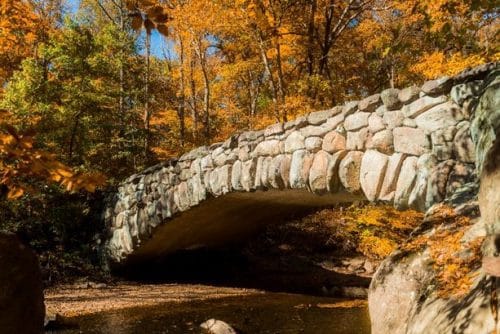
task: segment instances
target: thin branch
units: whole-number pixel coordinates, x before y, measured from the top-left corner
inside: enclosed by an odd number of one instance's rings
[[[117,23],[112,17],[106,9],[101,3],[99,0],[96,0],[96,2],[101,9],[111,22],[116,25]]]

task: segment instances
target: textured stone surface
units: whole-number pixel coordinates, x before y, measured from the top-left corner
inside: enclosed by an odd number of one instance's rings
[[[434,168],[438,163],[437,158],[431,154],[424,154],[418,158],[417,163],[417,173],[415,185],[409,197],[408,202],[408,207],[416,209],[420,211],[424,211],[428,209],[426,201],[428,181],[432,172]]]
[[[418,157],[409,157],[404,160],[399,176],[396,186],[395,196],[394,201],[395,206],[399,209],[408,209],[408,201],[411,193],[415,184],[416,177],[417,173],[417,165]]]
[[[401,102],[399,99],[399,90],[397,89],[385,89],[381,94],[381,99],[384,105],[386,106],[387,110],[395,110],[400,108],[401,106]]]
[[[421,91],[419,87],[415,86],[410,86],[399,91],[398,96],[399,99],[402,103],[407,104],[412,102],[417,99],[418,99],[420,91]]]
[[[235,194],[248,196],[257,203],[264,192],[283,191],[282,198],[278,196],[274,200],[286,201],[289,191],[310,191],[327,196],[339,195],[340,199],[350,200],[344,190],[357,193],[362,199],[364,191],[371,199],[376,197],[400,207],[412,206],[421,209],[442,200],[458,187],[458,183],[468,181],[457,166],[472,164],[475,160],[480,162],[478,168],[482,168],[486,150],[496,139],[496,132],[500,127],[500,117],[494,111],[498,110],[498,79],[490,64],[487,70],[465,72],[453,80],[452,102],[449,89],[440,95],[435,93],[448,84],[426,84],[424,94],[416,87],[398,90],[387,90],[378,95],[300,117],[289,122],[272,125],[263,130],[244,132],[230,137],[223,142],[201,147],[186,153],[180,159],[167,161],[128,178],[107,201],[104,217],[111,236],[107,244],[111,260],[118,262],[137,252],[151,253],[153,248],[146,246],[151,242],[165,248],[204,233],[192,233],[174,241],[169,236],[179,220],[185,219],[198,207],[216,206],[221,196],[231,198]],[[384,176],[378,167],[368,171],[368,162],[364,166],[363,182],[359,174],[364,150],[371,151],[363,161],[369,161],[370,156],[388,156]],[[438,164],[429,172],[422,162],[430,152]],[[193,227],[211,217],[190,217]],[[163,246],[156,239],[157,233],[162,234]],[[207,230],[217,222],[206,222]],[[412,169],[415,175],[413,181],[409,173]],[[419,161],[417,170],[412,162]],[[186,244],[181,247],[191,247],[196,245]],[[480,86],[486,90],[476,90]],[[261,213],[253,212],[245,216]]]
[[[258,144],[254,151],[254,155],[256,156],[265,155],[269,155],[273,156],[279,154],[280,152],[280,144],[279,140],[267,140],[269,141],[264,141]]]
[[[375,114],[371,114],[368,120],[368,124],[369,130],[373,134],[383,130],[386,128],[383,118],[374,113]]]
[[[329,118],[330,118],[336,114],[338,114],[340,110],[334,108],[327,110],[310,113],[307,118],[308,123],[312,125],[319,125],[323,123]]]
[[[371,114],[366,112],[359,112],[349,116],[345,119],[344,126],[344,128],[348,131],[355,131],[368,126],[368,119]]]
[[[285,141],[285,152],[288,153],[292,153],[297,150],[300,150],[305,148],[305,137],[299,132],[292,132],[287,138]]]
[[[332,153],[347,149],[346,148],[346,138],[342,135],[336,131],[332,131],[326,135],[325,136],[322,143],[322,149],[327,152]]]
[[[318,194],[323,194],[328,191],[328,187],[327,170],[331,159],[331,155],[324,151],[320,151],[315,154],[309,173],[309,183],[311,191]]]
[[[360,183],[360,171],[363,152],[357,151],[350,151],[344,158],[341,162],[339,166],[339,177],[342,184],[346,190],[352,193],[359,192],[361,188]]]
[[[237,332],[229,325],[223,321],[215,319],[209,319],[201,324],[200,327],[204,330],[209,334],[236,334]]]
[[[453,84],[453,79],[449,77],[443,77],[435,80],[427,81],[421,88],[421,90],[425,93],[429,95],[434,95],[441,94],[449,92]]]
[[[308,179],[307,181],[308,174],[306,175],[304,174],[304,170],[307,169],[310,164],[307,151],[305,150],[294,151],[292,157],[290,169],[290,176],[289,174],[291,188],[303,188],[306,186]]]
[[[384,130],[377,133],[370,137],[367,141],[366,148],[369,149],[374,149],[386,154],[390,154],[394,153],[394,142],[393,135],[392,131],[388,130]]]
[[[322,146],[323,139],[319,137],[310,137],[305,140],[305,146],[307,150],[312,152],[316,152],[320,150]]]
[[[388,156],[377,151],[373,150],[369,150],[364,153],[361,163],[360,176],[360,184],[363,191],[366,197],[370,201],[374,201],[378,198],[384,178],[388,162]]]
[[[368,130],[369,129],[365,128],[355,132],[349,132],[347,133],[347,137],[346,146],[348,150],[363,150],[365,147],[366,142],[368,138]]]
[[[406,156],[401,153],[395,153],[388,158],[387,168],[380,192],[379,199],[383,201],[392,202],[394,198],[397,183],[402,166]]]
[[[422,129],[418,129],[406,127],[400,127],[394,129],[393,133],[394,137],[394,148],[396,152],[404,153],[418,156],[428,152],[430,147],[429,140]]]
[[[474,81],[461,84],[454,86],[451,90],[450,94],[451,98],[457,105],[462,106],[466,100],[470,99],[480,94],[483,87],[483,81]]]
[[[405,105],[402,109],[404,116],[410,118],[414,118],[418,116],[428,110],[447,101],[447,97],[445,96],[432,97],[428,96],[424,96],[409,104]]]
[[[404,120],[404,115],[402,111],[396,110],[398,111],[389,111],[384,113],[383,115],[383,119],[388,129],[393,129],[402,125]]]
[[[359,102],[358,107],[360,111],[371,112],[375,111],[376,108],[380,105],[381,101],[380,94],[374,94],[364,99]]]
[[[453,141],[453,150],[455,158],[460,161],[468,163],[475,163],[475,148],[474,144],[470,135],[470,123],[466,121],[461,123],[457,127],[457,131]]]
[[[464,118],[459,106],[452,102],[449,102],[436,106],[430,109],[416,118],[416,122],[418,127],[422,129],[427,133],[431,133],[437,130],[445,128],[456,125],[460,121]]]
[[[409,205],[424,210],[428,208],[426,216],[427,223],[433,222],[432,226],[417,229],[412,232],[412,239],[450,233],[449,225],[441,223],[441,204],[433,205],[444,200],[457,213],[472,215],[471,225],[463,227],[462,249],[451,255],[462,258],[469,255],[466,242],[480,242],[486,236],[480,251],[486,256],[482,269],[473,269],[470,275],[474,278],[470,287],[466,288],[462,296],[443,298],[435,279],[435,258],[431,258],[430,247],[408,252],[396,252],[382,262],[372,280],[369,292],[369,307],[373,333],[419,334],[424,333],[438,334],[443,333],[490,333],[499,331],[500,325],[496,310],[500,307],[500,303],[496,297],[500,292],[500,282],[484,274],[489,271],[486,259],[498,259],[499,245],[500,227],[498,211],[500,204],[500,145],[497,139],[500,129],[500,86],[499,73],[487,75],[487,71],[497,68],[499,64],[487,64],[471,70],[467,70],[453,79],[456,84],[458,80],[484,80],[492,85],[479,93],[482,102],[471,109],[469,114],[472,118],[469,132],[469,122],[445,126],[440,123],[440,129],[432,132],[433,155],[425,154],[418,158],[415,184],[409,198]],[[449,149],[462,135],[464,139],[472,138],[475,148],[477,166],[456,159],[457,149],[444,161],[435,153],[436,149]],[[480,171],[479,202],[481,217],[477,218],[477,202],[476,195],[478,179],[474,170]],[[460,145],[465,150],[461,154],[469,159],[470,143]],[[464,104],[475,99],[465,90]],[[458,91],[452,100],[457,104],[463,101]],[[433,212],[438,213],[438,217],[433,218]]]

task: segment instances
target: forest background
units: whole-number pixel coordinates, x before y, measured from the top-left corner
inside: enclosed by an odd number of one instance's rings
[[[196,146],[213,144],[241,131],[259,129],[276,122],[285,122],[310,111],[330,108],[349,100],[356,100],[390,87],[404,87],[443,75],[453,75],[468,67],[500,59],[498,45],[499,9],[495,0],[80,0],[0,0],[0,112],[2,125],[0,131],[1,216],[0,229],[20,233],[41,255],[42,265],[55,267],[48,272],[56,278],[64,271],[85,272],[95,265],[103,229],[95,213],[106,193],[88,194],[98,188],[116,185],[120,180],[155,163],[178,156]]]

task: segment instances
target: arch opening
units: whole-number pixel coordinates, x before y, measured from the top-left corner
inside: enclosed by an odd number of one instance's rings
[[[232,194],[209,200],[206,205],[190,211],[157,228],[150,239],[143,244],[124,264],[117,268],[117,273],[125,278],[153,283],[185,283],[260,289],[268,291],[300,293],[339,297],[364,298],[374,272],[381,260],[421,222],[422,215],[414,211],[400,212],[389,206],[369,204],[360,196],[319,196],[303,191],[295,190],[288,193],[270,191],[240,194]],[[400,217],[405,217],[406,223],[394,224]]]

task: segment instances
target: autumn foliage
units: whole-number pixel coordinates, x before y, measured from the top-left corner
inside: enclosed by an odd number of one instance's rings
[[[484,238],[482,237],[468,241],[465,237],[465,233],[472,224],[469,217],[457,215],[453,209],[444,205],[441,205],[433,211],[432,217],[427,218],[427,224],[431,224],[432,228],[426,233],[421,234],[411,239],[401,249],[410,252],[421,252],[428,251],[435,274],[438,295],[445,298],[457,298],[462,297],[469,292],[474,279],[479,274],[478,270],[481,266],[482,255],[481,248]]]
[[[95,191],[96,187],[104,184],[104,176],[98,173],[88,174],[76,173],[69,167],[58,161],[55,155],[35,148],[33,137],[28,134],[23,134],[19,133],[11,126],[5,122],[0,124],[0,147],[1,169],[1,177],[0,184],[6,187],[8,191],[6,196],[10,199],[16,199],[23,195],[26,191],[35,192],[33,180],[57,182],[68,191],[76,191],[83,189],[91,192]]]
[[[35,129],[37,133],[37,147],[54,153],[61,162],[86,172],[103,171],[115,182],[121,178],[165,158],[176,156],[194,147],[224,140],[230,135],[245,130],[262,128],[274,122],[284,122],[311,111],[326,108],[394,86],[402,87],[442,75],[452,75],[467,67],[498,59],[498,10],[493,1],[483,0],[404,0],[306,0],[294,1],[260,0],[174,0],[80,1],[72,16],[59,0],[0,0],[0,104],[12,118],[3,120],[21,133]],[[153,44],[163,38],[166,42],[160,52]]]

